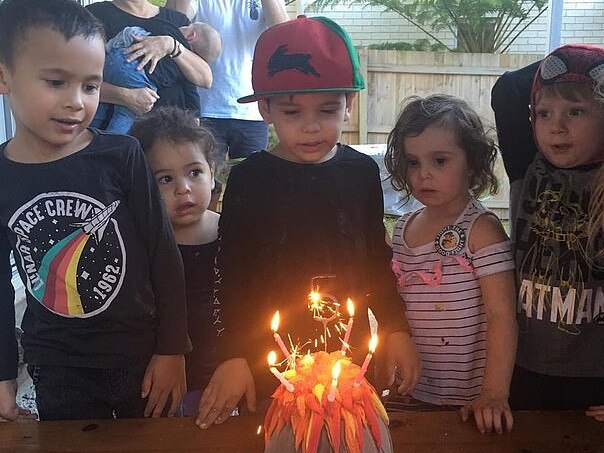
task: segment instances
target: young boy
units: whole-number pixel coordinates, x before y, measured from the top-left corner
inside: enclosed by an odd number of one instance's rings
[[[290,334],[295,345],[317,337],[322,329],[307,306],[311,283],[318,276],[323,276],[319,289],[337,296],[342,303],[349,296],[355,303],[355,328],[349,342],[358,364],[367,351],[368,331],[367,307],[371,307],[378,319],[382,350],[388,357],[388,377],[393,384],[395,364],[401,370],[404,381],[399,387],[400,391],[411,390],[419,378],[419,361],[389,264],[392,252],[385,242],[382,195],[378,167],[371,158],[338,143],[344,124],[349,118],[355,92],[365,88],[359,72],[358,59],[349,37],[337,24],[327,18],[300,18],[271,27],[261,35],[256,45],[252,75],[254,94],[243,98],[239,102],[257,101],[264,120],[275,127],[280,142],[268,152],[255,153],[233,169],[228,181],[219,228],[220,238],[218,265],[221,277],[218,294],[222,307],[225,332],[218,340],[219,359],[223,360],[203,394],[197,421],[202,428],[225,420],[244,393],[250,408],[255,407],[255,388],[262,397],[269,396],[278,384],[267,369],[266,355],[274,346],[269,323],[276,310],[281,312],[280,332]],[[331,324],[330,350],[341,347],[337,332]],[[315,343],[301,346],[303,351],[324,347]]]
[[[22,324],[25,355],[36,389],[38,410],[41,420],[159,416],[169,401],[168,415],[174,415],[185,389],[184,354],[189,351],[182,263],[150,169],[136,140],[125,136],[101,134],[87,128],[98,105],[104,58],[103,28],[91,14],[71,0],[6,0],[0,3],[0,93],[8,96],[16,122],[15,138],[0,146],[0,357],[0,417],[15,419],[18,413],[15,401],[17,350],[9,255],[12,250],[27,291],[27,307]]]
[[[517,361],[512,384],[510,402],[513,409],[585,409],[592,406],[588,414],[595,416],[604,405],[604,343],[604,273],[590,262],[587,253],[587,210],[590,194],[590,184],[604,159],[604,108],[594,97],[595,81],[604,69],[604,48],[585,45],[568,45],[556,49],[539,64],[530,92],[530,100],[522,96],[537,64],[503,76],[494,86],[492,104],[496,114],[501,150],[511,182],[511,219],[519,292],[518,302],[519,336]],[[522,116],[529,103],[531,124],[537,151],[533,148],[530,139],[518,131],[530,129],[528,115]],[[510,147],[515,141],[526,145]]]

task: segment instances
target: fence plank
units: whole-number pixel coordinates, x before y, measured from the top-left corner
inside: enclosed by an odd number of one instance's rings
[[[495,54],[474,54],[443,52],[426,52],[360,49],[359,54],[367,84],[367,91],[359,95],[358,108],[345,132],[343,140],[352,143],[370,144],[385,143],[388,133],[394,125],[402,101],[410,95],[425,95],[433,93],[445,93],[466,99],[477,111],[489,127],[494,126],[494,120],[490,105],[490,93],[493,85],[502,72],[522,67],[539,59],[541,55]],[[358,128],[354,129],[354,124],[358,124]]]

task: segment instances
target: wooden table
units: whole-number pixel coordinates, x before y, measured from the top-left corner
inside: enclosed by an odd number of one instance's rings
[[[263,435],[256,435],[260,417],[242,416],[233,418],[223,425],[204,430],[198,429],[190,418],[44,422],[22,421],[11,423],[0,423],[0,452],[114,452],[123,451],[154,452],[211,452],[250,453],[263,451]],[[513,433],[506,435],[480,434],[472,424],[461,422],[456,412],[405,412],[391,415],[391,432],[396,452],[404,453],[427,452],[445,453],[452,452],[475,453],[499,452],[538,453],[604,452],[604,423],[598,423],[578,412],[546,411],[515,412],[515,423]]]

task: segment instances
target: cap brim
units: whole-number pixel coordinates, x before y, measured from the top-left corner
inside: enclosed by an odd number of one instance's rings
[[[323,92],[327,93],[332,92],[339,92],[343,93],[350,92],[355,92],[363,90],[366,86],[362,86],[358,87],[336,88],[326,88],[322,89],[316,88],[311,89],[295,90],[268,91],[262,92],[258,92],[251,95],[242,97],[237,100],[238,103],[246,103],[253,102],[273,96],[277,95],[288,94],[299,94],[318,93]]]

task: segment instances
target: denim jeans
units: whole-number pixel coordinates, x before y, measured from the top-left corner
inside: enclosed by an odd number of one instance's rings
[[[217,142],[217,150],[219,154],[219,160],[226,156],[227,152],[231,159],[237,158],[246,157],[255,152],[267,149],[268,143],[268,125],[262,121],[241,120],[237,119],[207,118],[203,118],[203,124],[210,128]]]
[[[141,385],[148,361],[144,360],[139,363],[135,363],[123,368],[109,369],[85,368],[42,365],[28,365],[28,371],[32,378],[36,392],[36,402],[41,420],[109,419],[116,418],[140,418],[144,416],[144,410],[147,400],[141,398]]]

